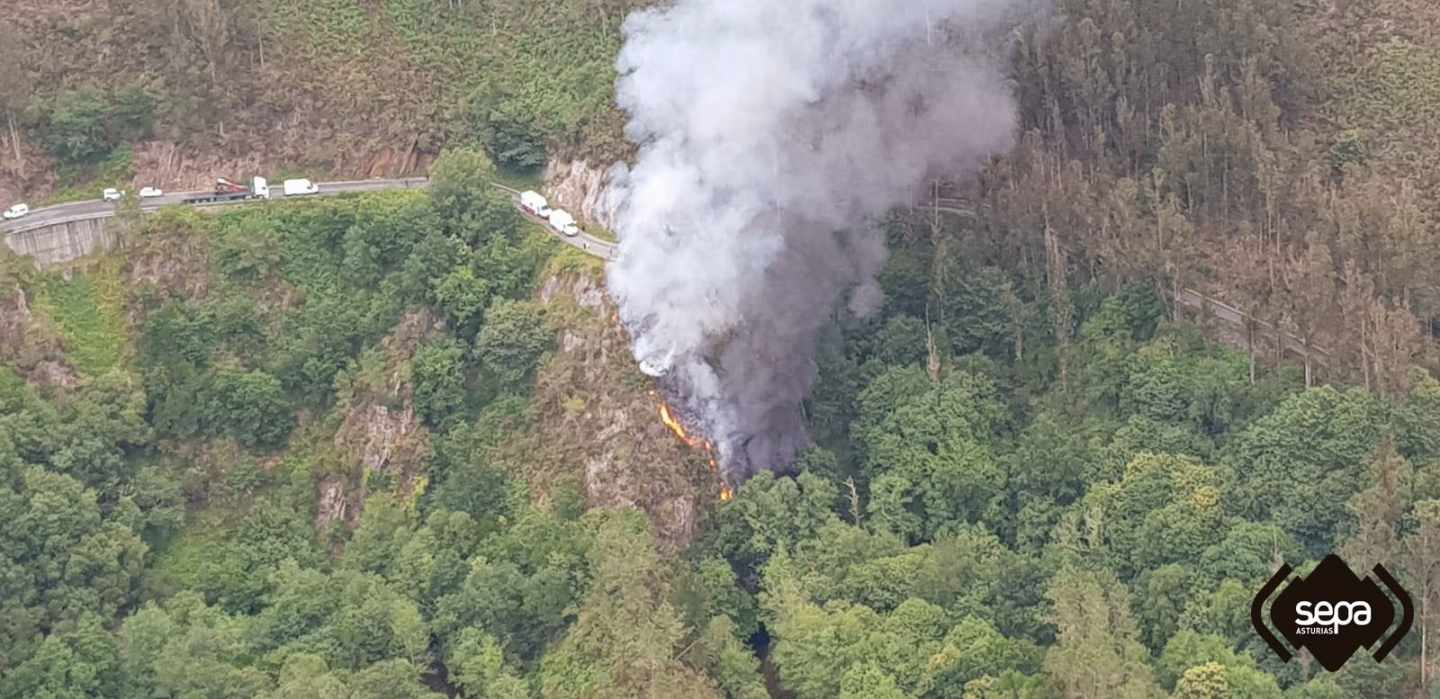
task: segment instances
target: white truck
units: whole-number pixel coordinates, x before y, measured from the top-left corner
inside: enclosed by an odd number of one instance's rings
[[[318,186],[307,179],[288,179],[283,182],[283,191],[285,196],[298,196],[316,194],[319,190]]]
[[[551,210],[545,197],[534,191],[525,191],[520,194],[520,202],[523,209],[532,214],[547,219],[551,212]]]
[[[551,227],[556,231],[564,234],[569,237],[573,237],[579,235],[580,231],[572,215],[565,211],[560,209],[551,210],[548,220]]]
[[[250,186],[221,177],[216,179],[216,183],[212,191],[189,194],[183,197],[181,201],[186,204],[201,204],[238,201],[270,198],[270,191],[267,180],[262,177],[253,177]]]

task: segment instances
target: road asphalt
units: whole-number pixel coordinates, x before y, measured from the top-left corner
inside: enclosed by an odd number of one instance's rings
[[[119,203],[97,199],[55,205],[32,210],[30,214],[16,220],[0,221],[0,231],[10,234],[65,222],[114,216],[118,211]],[[271,185],[271,199],[302,198],[428,187],[428,178],[403,178],[399,179],[374,179],[318,183],[318,194],[285,197],[281,183]],[[614,244],[586,234],[570,237],[553,230],[544,219],[532,215],[520,208],[517,190],[495,183],[494,186],[510,194],[514,204],[529,220],[544,227],[558,238],[587,254],[607,260],[614,256],[616,248]],[[185,198],[208,192],[200,191],[166,192],[163,196],[141,199],[140,209],[145,212],[152,212],[166,206],[183,204]],[[261,203],[254,200],[237,201],[193,205],[199,207],[226,206]],[[132,192],[126,196],[137,196]]]

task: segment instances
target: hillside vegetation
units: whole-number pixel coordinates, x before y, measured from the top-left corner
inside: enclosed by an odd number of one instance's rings
[[[179,209],[128,219],[124,253],[49,272],[0,255],[0,520],[0,697],[311,697],[959,699],[1433,699],[1440,694],[1440,392],[1435,353],[1440,310],[1432,106],[1439,13],[1420,0],[1275,3],[1256,0],[1060,0],[1052,18],[1017,30],[1009,57],[1023,125],[1014,149],[941,192],[972,217],[898,210],[879,223],[890,244],[883,308],[864,320],[836,314],[820,341],[815,389],[803,408],[814,443],[791,468],[751,478],[726,502],[704,458],[659,423],[657,389],[635,368],[592,261],[536,232],[489,186],[496,158],[515,167],[569,147],[621,154],[608,96],[623,4],[389,0],[240,4],[131,2],[26,6],[25,51],[54,51],[49,81],[17,112],[22,151],[91,173],[152,162],[159,140],[213,156],[362,169],[442,150],[431,190],[260,205],[209,215]],[[1409,590],[1418,611],[1413,631],[1383,663],[1362,652],[1331,674],[1306,654],[1282,663],[1249,625],[1252,596],[1283,562],[1306,574],[1330,552],[1361,572],[1380,562]],[[1175,302],[1186,287],[1235,304],[1250,315],[1236,328]],[[230,50],[208,58],[194,31],[205,7],[228,10]],[[95,79],[87,45],[122,66],[161,65],[139,85]],[[206,82],[243,65],[247,83]]]
[[[619,46],[619,24],[632,4],[623,0],[546,2],[435,2],[431,0],[284,0],[140,0],[104,3],[19,0],[0,7],[0,63],[16,67],[0,79],[0,115],[6,120],[0,166],[0,195],[39,194],[77,184],[104,186],[137,179],[173,188],[206,184],[215,177],[281,172],[370,176],[422,172],[445,145],[482,145],[506,168],[529,169],[543,164],[548,154],[584,152],[602,160],[623,154],[619,116],[612,107],[613,61]]]

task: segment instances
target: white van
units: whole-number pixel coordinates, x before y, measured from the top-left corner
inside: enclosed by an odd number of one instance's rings
[[[283,189],[285,196],[297,196],[315,194],[319,191],[318,186],[307,179],[288,179],[283,182]]]
[[[548,220],[551,227],[556,231],[564,234],[569,237],[573,237],[579,235],[580,231],[573,217],[566,211],[559,209],[551,210]]]
[[[520,194],[520,200],[522,208],[535,215],[544,218],[548,218],[551,212],[551,210],[546,199],[538,193],[533,191],[525,191]]]
[[[3,218],[7,220],[17,219],[26,215],[30,212],[28,205],[23,203],[13,205],[3,213]]]

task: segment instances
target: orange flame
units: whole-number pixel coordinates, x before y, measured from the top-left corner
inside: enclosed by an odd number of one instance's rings
[[[692,440],[687,434],[682,424],[672,416],[667,405],[662,403],[659,408],[661,418],[663,423],[682,440],[692,447],[695,445]]]
[[[690,447],[703,449],[707,457],[711,472],[719,476],[718,462],[714,454],[713,444],[708,440],[689,435],[680,421],[674,417],[668,406],[662,402],[659,406],[659,412],[662,422],[678,437]],[[720,498],[722,502],[727,502],[733,499],[733,491],[728,485],[722,483]],[[652,390],[651,395],[655,395]]]

